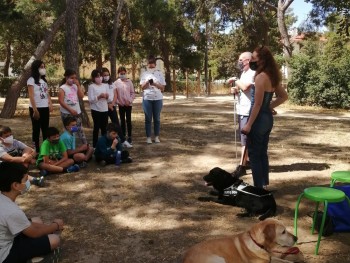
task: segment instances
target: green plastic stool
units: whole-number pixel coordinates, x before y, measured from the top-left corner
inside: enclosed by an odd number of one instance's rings
[[[318,234],[318,238],[316,246],[315,255],[318,255],[318,251],[323,231],[328,207],[328,203],[334,203],[341,202],[346,199],[350,206],[350,201],[343,191],[336,189],[328,187],[311,187],[305,189],[300,195],[297,201],[295,210],[294,223],[294,235],[297,236],[297,227],[298,211],[300,202],[303,197],[316,202],[316,204],[311,233],[312,234],[314,233],[315,225],[319,203],[323,201],[324,207],[324,211],[321,224],[320,230]]]
[[[331,175],[331,181],[330,185],[332,188],[337,181],[339,182],[346,183],[350,183],[350,171],[333,171]]]

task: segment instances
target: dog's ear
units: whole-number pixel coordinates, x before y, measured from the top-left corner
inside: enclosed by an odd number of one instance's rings
[[[276,224],[266,224],[264,230],[263,229],[264,241],[264,247],[267,248],[271,246],[271,245],[275,243],[276,235]]]

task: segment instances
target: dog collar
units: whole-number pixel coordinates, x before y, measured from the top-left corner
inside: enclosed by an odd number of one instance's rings
[[[248,232],[250,237],[255,244],[262,249],[265,250],[264,246],[256,242],[252,236],[250,232],[251,231]]]

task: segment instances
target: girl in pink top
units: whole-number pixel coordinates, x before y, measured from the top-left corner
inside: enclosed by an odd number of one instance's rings
[[[135,93],[133,84],[131,80],[126,77],[126,67],[119,67],[118,72],[119,78],[114,82],[118,95],[117,102],[119,109],[119,113],[122,131],[124,136],[126,136],[126,126],[127,124],[128,137],[127,141],[132,145],[132,125],[131,120],[132,104],[135,97]]]

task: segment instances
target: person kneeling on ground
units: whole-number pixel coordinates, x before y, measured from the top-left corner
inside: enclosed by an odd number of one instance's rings
[[[129,163],[133,161],[129,156],[128,151],[122,151],[122,145],[118,137],[117,126],[113,123],[109,123],[107,126],[107,133],[99,138],[94,152],[96,161],[103,166],[107,164],[116,164],[116,155],[118,151],[121,151],[121,163]]]
[[[32,258],[48,254],[52,251],[58,252],[58,248],[60,243],[59,235],[51,233],[63,230],[63,221],[55,218],[51,224],[43,224],[39,218],[34,218],[30,221],[24,213],[15,202],[16,198],[20,195],[28,191],[30,187],[30,183],[28,179],[27,170],[22,164],[14,163],[6,163],[0,163],[0,225],[0,262],[6,263],[19,262],[26,262]],[[53,252],[52,254],[47,256],[53,256]]]
[[[66,147],[63,142],[60,138],[58,129],[54,127],[49,127],[47,131],[47,138],[42,144],[40,148],[40,153],[37,162],[37,167],[41,170],[40,173],[42,176],[46,176],[49,173],[59,173],[66,172],[70,173],[79,171],[79,165],[75,164],[73,159],[68,158]]]
[[[34,157],[36,154],[34,150],[25,144],[13,138],[12,131],[10,127],[4,126],[0,126],[0,162],[22,163],[21,164],[28,168],[30,164],[35,163]],[[44,185],[44,177],[38,177],[28,176],[31,184],[41,187],[45,186]]]
[[[76,148],[76,143],[75,134],[78,130],[76,117],[69,116],[64,119],[64,125],[66,130],[61,134],[60,138],[63,142],[67,150],[68,157],[73,159],[75,163],[79,164],[80,168],[83,168],[87,166],[87,162],[91,159],[94,149],[87,144],[83,144]]]

